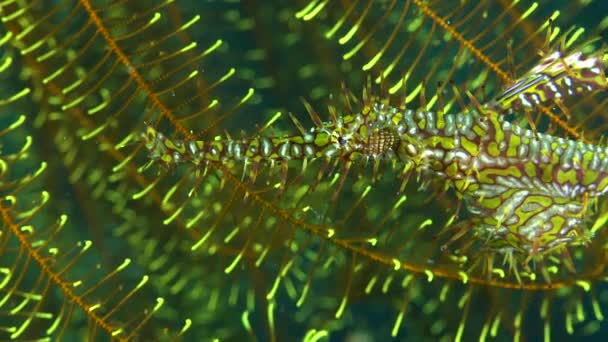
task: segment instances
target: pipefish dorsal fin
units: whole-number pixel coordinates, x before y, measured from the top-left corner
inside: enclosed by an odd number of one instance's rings
[[[520,69],[522,60],[534,55],[548,26],[560,16],[558,11],[548,17],[535,9],[539,5],[535,3],[509,2],[503,8],[484,1],[388,1],[379,3],[370,0],[349,2],[311,1],[295,13],[295,17],[304,22],[321,22],[326,26],[325,37],[340,47],[343,60],[353,66],[351,75],[362,72],[374,75],[373,84],[386,84],[389,94],[406,93],[404,103],[411,107],[426,107],[436,110],[439,96],[449,110],[456,97],[449,90],[449,79],[475,93],[480,90],[495,95],[504,84],[512,84],[513,77],[506,71],[510,56],[507,51],[514,50],[517,63],[513,65],[514,69]],[[528,21],[544,22],[535,32],[529,33]],[[462,30],[464,26],[485,28],[480,30]],[[519,17],[508,25],[504,25],[506,18]],[[418,96],[425,92],[427,96]]]
[[[516,109],[531,108],[537,105],[549,103],[553,101],[557,102],[564,98],[586,94],[598,90],[608,88],[608,83],[604,70],[604,59],[605,49],[600,49],[591,53],[585,52],[583,46],[566,51],[561,47],[545,55],[539,62],[520,78],[515,81],[494,100],[499,109]]]

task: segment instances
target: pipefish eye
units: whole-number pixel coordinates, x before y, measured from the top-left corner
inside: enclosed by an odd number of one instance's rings
[[[342,137],[340,135],[337,139],[339,144],[341,145],[345,145],[346,144],[346,140]]]

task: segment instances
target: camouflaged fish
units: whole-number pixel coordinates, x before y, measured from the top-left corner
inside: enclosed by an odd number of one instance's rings
[[[293,117],[298,134],[277,137],[260,135],[251,138],[235,139],[224,137],[209,141],[170,139],[150,126],[142,135],[150,158],[166,166],[189,163],[199,166],[206,163],[240,162],[256,166],[263,163],[282,166],[284,185],[287,177],[287,160],[299,160],[305,163],[318,159],[329,161],[338,160],[342,163],[341,175],[345,177],[351,165],[361,160],[398,160],[404,163],[404,169],[442,178],[463,200],[472,218],[468,225],[486,247],[505,253],[516,253],[529,257],[564,247],[586,243],[592,235],[585,222],[591,202],[608,191],[608,149],[602,146],[540,133],[514,125],[505,119],[506,115],[566,97],[607,89],[607,83],[603,65],[603,52],[588,54],[577,51],[567,54],[557,51],[548,55],[495,99],[464,113],[446,113],[393,107],[377,98],[365,99],[359,112],[351,115],[333,115],[330,122],[322,122],[316,114],[312,115],[315,126],[307,130]],[[395,181],[400,184],[408,173],[403,171]]]

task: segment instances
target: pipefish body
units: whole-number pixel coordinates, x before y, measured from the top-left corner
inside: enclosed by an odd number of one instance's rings
[[[240,139],[222,137],[211,141],[170,139],[148,126],[142,136],[151,159],[167,166],[189,163],[199,166],[209,162],[282,165],[284,185],[287,177],[287,160],[300,160],[306,163],[316,159],[339,161],[342,165],[341,176],[345,177],[353,163],[363,160],[398,160],[404,162],[404,170],[414,170],[423,175],[442,178],[462,198],[471,217],[469,226],[488,248],[506,254],[518,253],[527,257],[570,246],[584,244],[592,238],[592,232],[585,224],[592,202],[608,191],[608,148],[597,145],[536,132],[513,124],[505,119],[507,115],[557,99],[608,89],[603,67],[603,53],[585,54],[579,51],[567,54],[556,51],[542,59],[538,64],[495,99],[466,112],[448,113],[394,107],[376,97],[365,99],[359,112],[347,115],[332,115],[331,122],[322,122],[316,114],[312,115],[315,126],[307,130],[292,116],[299,133],[286,136],[258,136]],[[396,178],[408,177],[408,172],[401,172]]]

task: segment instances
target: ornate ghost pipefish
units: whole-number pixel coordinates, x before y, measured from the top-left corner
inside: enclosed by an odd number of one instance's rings
[[[148,126],[142,136],[151,159],[169,167],[183,163],[189,163],[199,166],[212,162],[221,163],[243,162],[254,166],[254,177],[260,163],[280,164],[283,171],[283,188],[286,182],[288,160],[301,160],[305,164],[318,158],[326,161],[339,160],[342,164],[340,187],[351,165],[358,160],[398,159],[405,162],[404,172],[399,175],[404,180],[412,169],[424,175],[440,176],[462,197],[472,217],[469,226],[488,248],[507,254],[518,253],[528,257],[569,246],[585,244],[594,233],[584,225],[590,203],[608,190],[608,150],[601,146],[540,133],[511,124],[504,118],[507,114],[566,97],[608,89],[603,66],[603,52],[588,54],[577,51],[567,54],[557,50],[542,59],[538,64],[495,99],[468,112],[453,114],[393,107],[375,98],[366,99],[359,113],[342,116],[332,112],[332,122],[322,122],[318,115],[308,108],[315,126],[307,130],[292,116],[299,134],[278,137],[258,135],[251,138],[236,139],[220,137],[212,141],[170,139]]]

